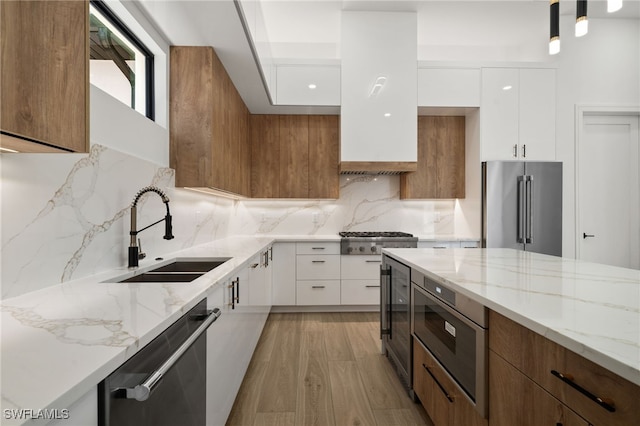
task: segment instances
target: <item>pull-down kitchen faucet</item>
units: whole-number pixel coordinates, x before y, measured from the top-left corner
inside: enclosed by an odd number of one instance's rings
[[[162,190],[154,186],[149,186],[140,190],[135,197],[131,207],[131,219],[130,242],[128,257],[128,267],[138,267],[138,260],[145,257],[145,253],[140,253],[138,243],[136,238],[137,234],[165,220],[165,234],[163,238],[167,240],[170,240],[174,238],[172,231],[172,219],[169,208],[169,198]],[[136,230],[137,222],[137,204],[143,194],[148,192],[153,192],[159,195],[166,206],[166,213],[165,217],[139,230]]]

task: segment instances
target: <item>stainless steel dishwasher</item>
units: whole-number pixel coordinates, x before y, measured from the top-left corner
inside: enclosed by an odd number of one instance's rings
[[[207,300],[204,299],[99,384],[99,426],[151,425],[184,426],[206,425],[206,330],[221,314],[220,309],[207,310]]]

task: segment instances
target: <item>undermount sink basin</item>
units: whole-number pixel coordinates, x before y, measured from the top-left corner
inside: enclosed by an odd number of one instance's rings
[[[111,282],[123,283],[134,282],[165,283],[190,282],[225,263],[231,258],[178,258],[164,265],[138,273],[132,276],[128,274],[109,281]]]

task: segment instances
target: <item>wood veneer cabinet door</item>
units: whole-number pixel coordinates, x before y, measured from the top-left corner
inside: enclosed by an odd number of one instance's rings
[[[170,83],[170,166],[176,170],[176,187],[205,187],[219,189],[242,195],[250,195],[250,179],[249,112],[212,47],[175,47],[171,48]]]
[[[214,92],[213,73],[213,49],[208,47],[170,47],[170,166],[176,170],[176,187],[210,187],[212,180],[212,160],[221,155],[221,150],[213,144],[214,137],[213,112],[215,107],[213,100],[220,97]]]
[[[88,68],[89,64],[88,35],[88,1],[22,1],[0,1],[1,68],[0,87],[2,102],[0,121],[2,130],[76,152],[88,152]]]
[[[275,198],[279,197],[280,180],[280,140],[279,115],[251,115],[250,119],[251,163],[251,196],[257,198]]]
[[[489,354],[490,426],[511,426],[515,425],[524,426],[586,426],[590,424],[543,389],[490,349]]]
[[[418,171],[402,174],[400,180],[400,199],[440,199],[465,198],[465,118],[460,116],[419,116],[418,121]]]
[[[309,141],[309,198],[324,198],[337,199],[339,196],[339,161],[338,157],[339,147],[339,120],[338,116],[324,116],[312,115],[308,117]]]
[[[280,175],[280,198],[308,198],[309,194],[309,147],[308,116],[304,115],[283,115],[279,117],[280,145],[280,167],[279,171]]]

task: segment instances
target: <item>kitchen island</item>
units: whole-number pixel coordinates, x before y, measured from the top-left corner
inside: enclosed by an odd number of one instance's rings
[[[504,350],[506,359],[522,370],[523,376],[535,381],[537,372],[526,370],[544,370],[539,346],[550,347],[549,352],[562,353],[555,358],[566,364],[572,359],[586,360],[587,370],[612,373],[630,386],[632,398],[639,396],[640,374],[640,271],[509,249],[453,249],[445,250],[423,249],[385,249],[383,253],[396,259],[429,278],[480,303],[489,309],[489,336],[490,360],[489,364],[490,398],[496,399],[490,381],[497,379],[492,374],[494,356],[508,340],[513,346],[520,343],[532,346],[529,353],[520,353],[518,348],[511,347]],[[491,404],[488,424],[501,424],[494,421],[498,410],[507,404]],[[560,396],[545,388],[550,393],[563,402],[565,390],[560,390]],[[548,370],[543,380],[558,380]],[[638,409],[636,403],[631,412],[637,415]],[[513,388],[509,393],[518,394]],[[512,354],[515,361],[508,359]],[[580,384],[577,377],[575,383]]]

